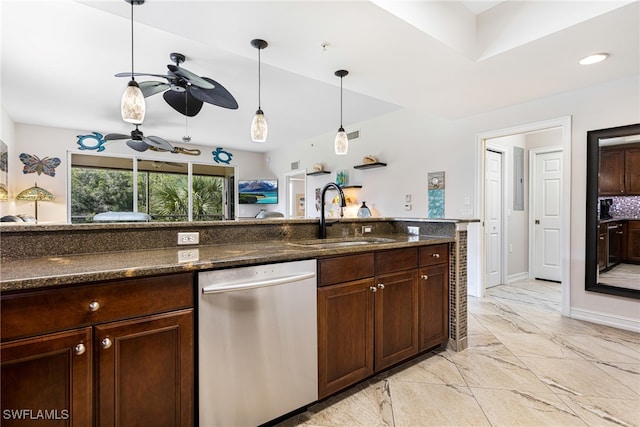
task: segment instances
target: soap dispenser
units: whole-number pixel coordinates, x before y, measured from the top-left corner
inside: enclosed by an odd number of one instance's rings
[[[371,217],[371,213],[370,209],[366,206],[366,201],[365,203],[363,200],[362,205],[358,210],[357,217],[364,218],[366,218]]]

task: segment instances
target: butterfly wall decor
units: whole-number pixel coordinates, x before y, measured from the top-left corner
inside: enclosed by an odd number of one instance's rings
[[[34,155],[30,155],[22,152],[19,156],[20,160],[24,163],[23,173],[26,174],[32,173],[36,173],[39,175],[43,174],[53,177],[55,176],[55,168],[61,164],[61,160],[57,157],[51,158],[46,157],[41,160],[38,156]]]

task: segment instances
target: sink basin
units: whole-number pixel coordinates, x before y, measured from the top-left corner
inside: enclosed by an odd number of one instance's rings
[[[320,239],[297,242],[292,242],[293,245],[308,246],[319,248],[334,248],[376,244],[394,242],[394,239],[380,238],[353,238],[349,239]]]

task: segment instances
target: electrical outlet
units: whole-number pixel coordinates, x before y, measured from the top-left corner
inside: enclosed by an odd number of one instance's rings
[[[415,226],[409,226],[407,227],[408,231],[408,234],[411,235],[419,235],[419,227]]]
[[[187,250],[179,250],[178,253],[178,261],[179,263],[197,261],[199,258],[199,250],[197,249],[189,249]]]
[[[362,226],[361,231],[362,229],[362,234],[369,233],[373,232],[372,231],[372,226]]]
[[[199,232],[179,232],[178,235],[177,244],[180,245],[195,245],[199,243]]]

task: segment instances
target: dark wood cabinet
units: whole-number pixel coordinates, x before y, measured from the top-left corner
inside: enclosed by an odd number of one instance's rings
[[[598,179],[599,191],[598,189],[599,196],[619,196],[623,195],[630,196],[640,195],[640,144],[630,144],[610,146],[600,148],[599,174]]]
[[[633,263],[640,263],[640,220],[631,220],[627,222],[627,249],[626,260]]]
[[[319,282],[318,291],[319,398],[323,398],[371,376],[375,373],[415,356],[421,351],[446,342],[448,334],[448,244],[425,247],[431,249],[423,254],[436,262],[420,262],[418,248],[393,249],[371,253],[318,259]],[[433,286],[420,290],[419,267],[422,263],[433,276]],[[423,315],[422,310],[429,311]]]
[[[634,147],[625,149],[625,195],[640,195],[640,146],[636,145]]]
[[[598,264],[599,272],[607,268],[608,254],[608,230],[606,222],[605,224],[599,224],[598,231]]]
[[[107,282],[2,295],[0,300],[2,341],[0,348],[2,368],[2,410],[29,408],[33,410],[58,410],[61,419],[50,425],[112,426],[119,425],[193,426],[194,402],[194,357],[193,274],[184,274]]]
[[[599,187],[599,195],[604,196],[613,196],[625,194],[625,153],[623,149],[610,149],[602,148],[600,152],[599,171],[598,183]]]
[[[13,341],[0,344],[2,425],[7,427],[31,425],[31,423],[41,423],[50,426],[89,426],[93,424],[92,373],[92,331],[90,327],[83,328]],[[37,420],[38,415],[46,418]]]
[[[449,329],[449,244],[443,244],[420,248],[419,310],[419,351],[423,351],[439,345],[446,345]]]
[[[608,256],[607,267],[611,267],[621,262],[622,261],[623,235],[624,237],[623,227],[621,222],[612,222],[608,224]]]

